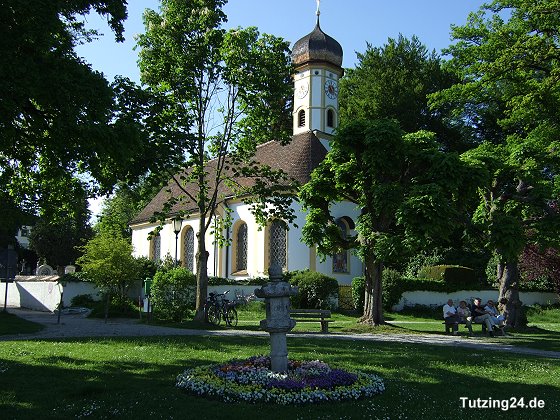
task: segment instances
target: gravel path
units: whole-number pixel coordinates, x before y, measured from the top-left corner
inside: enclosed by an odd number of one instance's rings
[[[87,318],[87,313],[75,314],[62,314],[60,325],[56,314],[15,308],[9,308],[8,312],[12,313],[24,319],[42,324],[46,327],[38,333],[0,336],[0,341],[52,339],[77,337],[170,336],[200,335],[213,336],[268,336],[268,333],[260,331],[222,330],[217,331],[184,329],[157,326],[139,323],[137,319],[109,319],[107,323],[100,319]],[[396,334],[344,334],[336,333],[328,334],[312,333],[308,334],[296,333],[289,336],[321,339],[325,338],[361,341],[376,341],[439,345],[477,349],[497,350],[529,355],[560,359],[560,352],[541,350],[493,342],[488,342],[480,338],[468,338],[440,335]]]

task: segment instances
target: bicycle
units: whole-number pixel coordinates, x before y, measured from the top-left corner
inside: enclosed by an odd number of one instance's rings
[[[238,316],[237,311],[235,308],[235,304],[224,297],[230,292],[228,291],[221,294],[210,293],[205,306],[206,312],[206,317],[209,323],[218,326],[223,318],[227,326],[234,327],[238,325]]]

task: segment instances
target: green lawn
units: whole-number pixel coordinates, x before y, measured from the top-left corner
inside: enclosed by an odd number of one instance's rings
[[[270,352],[268,339],[249,337],[152,337],[129,339],[90,339],[0,342],[0,415],[5,419],[66,418],[136,418],[203,419],[212,418],[251,419],[278,419],[429,418],[433,419],[474,417],[478,419],[515,418],[560,418],[560,361],[501,352],[397,343],[359,342],[329,339],[290,338],[288,344],[291,358],[320,359],[337,366],[377,373],[385,379],[387,390],[381,395],[365,400],[343,403],[290,407],[238,404],[232,405],[188,395],[174,387],[175,376],[185,368]],[[524,397],[526,401],[537,397],[545,402],[544,409],[521,409],[505,412],[499,409],[471,410],[461,408],[461,397],[503,399]]]

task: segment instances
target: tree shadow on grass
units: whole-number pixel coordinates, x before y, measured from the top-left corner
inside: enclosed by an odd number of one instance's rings
[[[530,412],[548,418],[559,418],[557,400],[560,389],[560,364],[556,361],[492,351],[397,343],[383,343],[366,341],[310,340],[302,337],[288,339],[290,357],[309,360],[321,359],[334,366],[376,373],[384,378],[387,389],[383,394],[359,401],[300,406],[266,406],[262,404],[227,404],[211,399],[189,395],[175,387],[175,379],[184,369],[269,352],[268,338],[252,337],[181,337],[86,339],[72,339],[52,341],[1,343],[0,347],[13,356],[0,360],[0,366],[6,366],[0,388],[0,407],[4,418],[122,417],[139,419],[150,418],[262,418],[265,412],[267,419],[380,418],[460,418],[472,411],[462,409],[460,397],[506,399],[513,397],[540,398],[546,402],[545,409]],[[505,412],[499,409],[473,411],[478,419],[503,417]]]

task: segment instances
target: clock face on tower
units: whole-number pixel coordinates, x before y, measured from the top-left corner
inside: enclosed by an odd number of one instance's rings
[[[333,80],[329,79],[325,82],[324,89],[326,94],[329,98],[334,99],[337,97],[338,93],[338,88],[337,83]]]
[[[299,87],[296,92],[296,94],[299,99],[303,99],[307,94],[309,89],[309,86],[307,82],[303,82],[303,83],[299,85]]]

